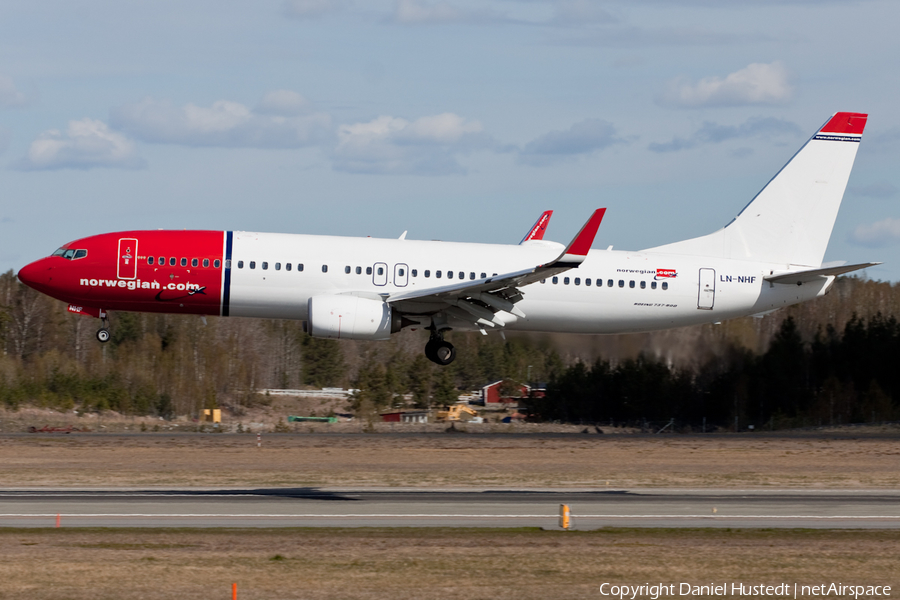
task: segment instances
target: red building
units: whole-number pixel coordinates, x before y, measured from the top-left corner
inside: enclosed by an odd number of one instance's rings
[[[486,406],[500,404],[511,404],[518,403],[522,398],[531,397],[541,398],[544,397],[545,390],[543,386],[533,388],[526,384],[521,384],[517,385],[519,393],[514,396],[513,395],[505,396],[501,395],[501,387],[505,380],[500,380],[486,385],[481,388],[481,399]]]

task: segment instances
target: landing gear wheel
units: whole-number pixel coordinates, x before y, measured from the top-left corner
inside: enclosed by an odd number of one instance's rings
[[[441,340],[431,340],[426,344],[425,353],[426,357],[433,362],[441,366],[446,366],[450,364],[454,361],[456,355],[456,351],[453,345],[448,342]]]
[[[101,343],[105,343],[109,341],[110,337],[110,332],[107,328],[102,328],[97,331],[96,337]]]

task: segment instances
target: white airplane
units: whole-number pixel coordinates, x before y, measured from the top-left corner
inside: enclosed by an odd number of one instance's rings
[[[450,365],[457,351],[443,337],[448,330],[560,332],[594,334],[638,332],[698,324],[763,313],[825,295],[838,275],[876,264],[821,264],[866,122],[866,114],[844,112],[835,114],[729,224],[710,235],[635,252],[589,249],[606,209],[596,210],[568,246],[542,239],[551,212],[544,213],[518,246],[427,241],[389,239],[220,231],[131,231],[96,235],[66,244],[48,257],[27,265],[17,274],[23,283],[68,303],[71,312],[102,318],[99,341],[109,340],[107,310],[117,310],[305,320],[309,334],[320,338],[386,340],[404,327],[422,327],[431,332],[424,354],[437,365]]]

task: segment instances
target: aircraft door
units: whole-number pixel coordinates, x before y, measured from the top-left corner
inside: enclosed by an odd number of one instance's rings
[[[408,282],[408,265],[400,263],[402,264],[396,264],[394,268],[394,285],[399,287],[403,287],[407,286]]]
[[[710,268],[700,268],[699,274],[698,309],[709,310],[713,309],[715,297],[715,270]]]
[[[134,238],[120,238],[118,244],[118,252],[117,277],[120,279],[126,279],[131,280],[136,279],[137,253],[138,240]]]
[[[373,284],[379,286],[383,286],[387,284],[387,280],[388,276],[387,267],[386,263],[379,262],[374,264],[373,269]]]

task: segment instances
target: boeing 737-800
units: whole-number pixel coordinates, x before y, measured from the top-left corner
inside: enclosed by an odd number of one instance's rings
[[[98,340],[109,340],[108,310],[303,320],[310,335],[323,338],[385,340],[405,327],[423,327],[431,332],[424,354],[434,362],[445,366],[455,359],[455,348],[443,338],[447,330],[564,332],[594,334],[637,332],[705,323],[770,311],[825,295],[838,275],[876,264],[826,265],[822,262],[868,115],[843,112],[835,114],[727,226],[706,236],[634,252],[590,249],[606,209],[597,209],[567,246],[542,239],[551,211],[544,213],[518,246],[406,240],[347,237],[226,231],[130,231],[97,235],[72,242],[18,271],[20,281],[69,305],[69,311],[102,319]]]

